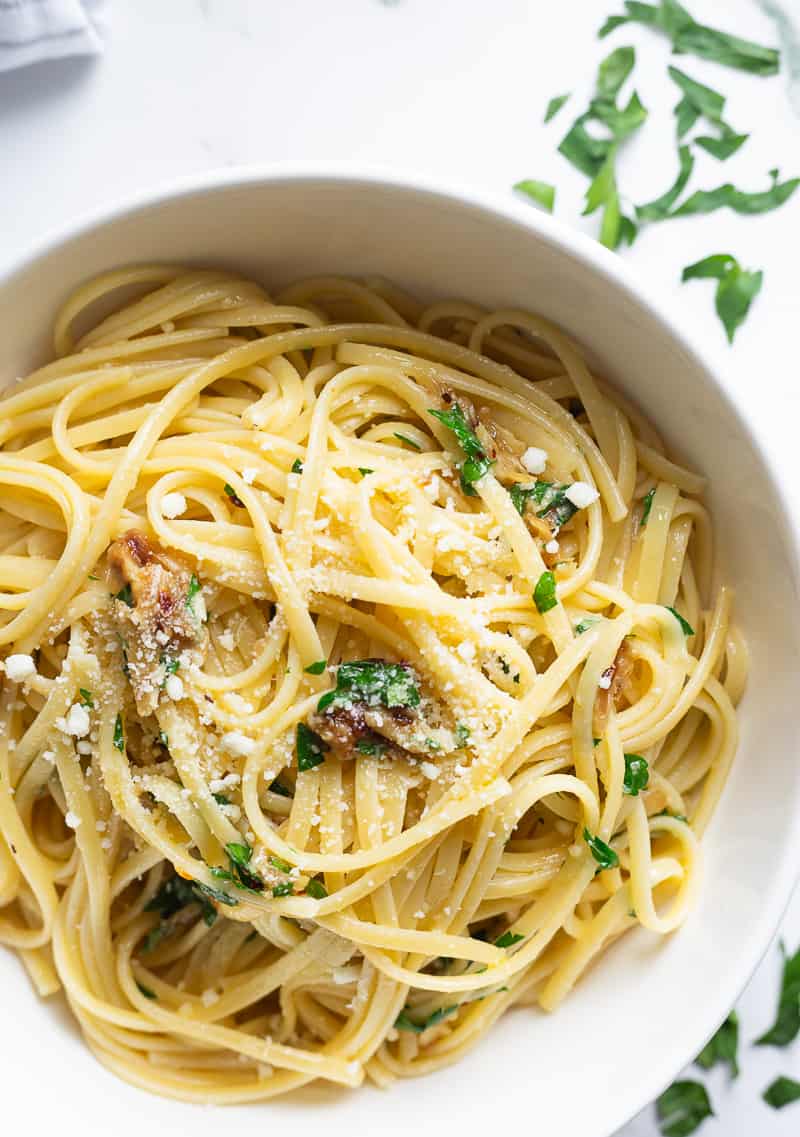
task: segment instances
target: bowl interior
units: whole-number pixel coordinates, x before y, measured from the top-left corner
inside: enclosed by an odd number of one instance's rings
[[[55,245],[0,284],[0,387],[48,355],[53,312],[74,285],[96,272],[128,262],[179,261],[231,267],[271,286],[316,273],[382,274],[424,296],[457,296],[491,306],[526,307],[554,319],[586,346],[605,371],[649,416],[672,446],[708,478],[721,575],[736,587],[736,618],[748,634],[753,670],[741,713],[742,737],[738,758],[705,843],[705,876],[699,906],[680,933],[663,942],[642,931],[626,937],[592,969],[563,1007],[551,1018],[531,1009],[514,1012],[459,1064],[430,1077],[401,1083],[386,1095],[370,1089],[350,1094],[315,1089],[267,1106],[234,1109],[224,1120],[239,1133],[257,1132],[278,1114],[336,1135],[377,1120],[383,1134],[406,1133],[410,1121],[425,1132],[445,1131],[454,1105],[468,1108],[474,1120],[466,1131],[506,1130],[535,1111],[536,1127],[566,1137],[605,1137],[651,1099],[699,1049],[727,1012],[774,932],[797,872],[800,768],[795,760],[795,730],[787,713],[798,676],[798,573],[790,518],[758,444],[700,360],[608,254],[532,212],[509,206],[495,211],[474,200],[374,178],[250,174],[159,198],[88,227]],[[39,1005],[11,953],[0,953],[6,1020],[23,1028],[0,1035],[6,1075],[23,1092],[38,1093],[43,1066],[62,1132],[92,1131],[112,1112],[120,1135],[190,1121],[198,1136],[217,1130],[219,1113],[148,1097],[107,1075],[51,1006]]]

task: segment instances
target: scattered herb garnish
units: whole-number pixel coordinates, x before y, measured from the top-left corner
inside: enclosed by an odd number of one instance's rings
[[[355,746],[358,752],[371,757],[381,757],[387,748],[388,743],[376,736],[371,735],[357,739]]]
[[[309,665],[304,669],[306,673],[313,675],[319,675],[323,673],[327,666],[327,660],[322,660],[316,661]]]
[[[228,907],[238,906],[239,901],[234,897],[224,891],[212,887],[198,881],[193,884],[203,895],[220,903]],[[214,874],[224,879],[230,879],[230,874],[226,874],[224,869],[217,872],[211,869]]]
[[[707,1091],[701,1083],[690,1080],[675,1081],[657,1100],[656,1107],[663,1137],[689,1137],[707,1117],[713,1116],[713,1112]]]
[[[421,451],[422,447],[416,440],[404,434],[397,432],[393,432],[393,436],[408,446],[417,451]]]
[[[359,473],[364,477],[374,472],[373,468],[359,467],[358,468]]]
[[[556,115],[568,100],[571,93],[567,93],[561,95],[555,96],[549,100],[544,117],[544,123],[550,122]]]
[[[341,664],[337,670],[336,688],[320,697],[317,709],[321,713],[331,706],[349,705],[355,702],[364,703],[372,707],[383,706],[389,708],[398,706],[417,707],[421,701],[414,672],[407,665],[392,663],[377,659],[356,661]]]
[[[691,637],[695,634],[694,630],[681,614],[674,608],[670,606],[665,606],[669,612],[673,615],[680,625],[682,630],[687,637]]]
[[[298,723],[296,733],[296,745],[298,772],[304,772],[313,769],[324,761],[324,753],[329,749],[329,745],[315,732],[303,723]]]
[[[142,995],[148,999],[153,1000],[157,998],[156,994],[152,990],[141,983],[137,979],[136,985]]]
[[[553,211],[555,200],[556,190],[552,184],[532,179],[524,179],[513,186],[514,190],[523,194],[549,212]]]
[[[767,1089],[763,1095],[763,1100],[774,1109],[780,1109],[800,1099],[800,1082],[785,1076],[779,1076]]]
[[[194,611],[194,601],[201,590],[201,585],[199,580],[195,574],[192,574],[191,576],[186,598],[186,606]]]
[[[115,599],[124,603],[129,607],[134,607],[134,602],[132,594],[132,589],[130,583],[126,583],[114,596]]]
[[[623,787],[624,793],[631,796],[638,796],[639,792],[647,787],[649,779],[649,764],[642,756],[631,753],[624,753],[625,769]]]
[[[90,690],[83,688],[79,688],[79,693],[81,702],[85,707],[92,708],[94,707],[93,696]]]
[[[555,578],[552,572],[546,571],[541,574],[535,586],[533,596],[537,609],[540,614],[544,614],[553,608],[557,606],[558,602],[556,595],[556,585]]]
[[[307,883],[305,889],[306,894],[317,900],[325,899],[329,895],[325,886],[318,878],[311,878]]]
[[[509,495],[517,511],[523,516],[528,505],[532,502],[541,507],[536,512],[536,516],[546,520],[555,536],[563,525],[567,523],[579,509],[565,495],[570,486],[543,481],[539,481],[528,485],[515,484],[509,487]]]
[[[198,883],[186,880],[175,874],[164,882],[145,907],[145,911],[158,913],[162,921],[169,920],[176,912],[189,905],[195,903],[200,905],[203,919],[207,926],[212,926],[217,917],[216,910],[203,893]],[[146,950],[150,950],[154,945],[146,946]]]
[[[167,734],[163,731],[159,731],[159,742],[167,749],[169,749],[169,739]]]
[[[407,1008],[400,1013],[395,1021],[395,1027],[400,1030],[421,1034],[458,1010],[458,1005],[450,1005],[435,1009],[425,1020],[417,1021],[411,1018]]]
[[[231,864],[231,877],[235,885],[252,891],[263,891],[264,883],[258,875],[249,868],[249,864],[252,858],[253,850],[249,845],[241,843],[229,843],[225,845],[225,850]],[[218,875],[212,867],[211,871]]]
[[[738,213],[752,215],[771,211],[786,202],[794,193],[800,183],[800,178],[793,178],[783,182],[779,181],[779,169],[770,170],[771,186],[765,191],[748,192],[740,190],[730,183],[726,183],[711,190],[701,190],[694,193],[668,216],[679,217],[695,214],[706,214],[722,208],[729,208]]]
[[[669,217],[672,207],[687,183],[693,168],[694,160],[688,146],[680,146],[679,151],[679,172],[673,185],[663,194],[658,198],[649,203],[635,207],[636,214],[638,221],[660,221]]]
[[[578,635],[584,634],[589,629],[600,621],[601,617],[584,617],[575,627],[575,634]]]
[[[293,798],[293,794],[291,790],[282,783],[279,779],[275,779],[269,786],[270,791],[286,798]]]
[[[293,463],[291,467],[291,473],[296,474],[301,474],[303,471],[303,463],[300,458],[296,458]]]
[[[524,935],[507,931],[495,940],[495,946],[502,948],[508,948],[525,939]]]
[[[681,280],[710,278],[718,281],[715,298],[716,311],[725,329],[728,339],[732,343],[736,332],[748,313],[751,303],[762,287],[763,272],[743,270],[734,257],[727,254],[715,254],[684,268]]]
[[[240,507],[244,507],[244,504],[238,496],[235,490],[229,483],[225,483],[223,488],[225,493],[231,501],[234,506]]]
[[[800,947],[793,956],[787,956],[785,946],[780,944],[784,959],[781,989],[776,1019],[770,1030],[756,1040],[756,1045],[769,1045],[779,1047],[787,1046],[795,1040],[800,1032]]]
[[[174,674],[180,669],[180,661],[178,658],[168,659],[162,657],[162,662],[164,666],[165,672],[168,675]]]
[[[113,746],[121,752],[124,752],[125,744],[124,730],[121,716],[118,712],[115,721],[113,736]]]
[[[655,493],[655,488],[652,488],[645,496],[643,500],[641,520],[639,525],[640,529],[646,527],[649,518]]]
[[[292,881],[288,881],[275,884],[272,889],[272,894],[274,898],[280,898],[286,896],[290,896],[294,894],[294,885]]]
[[[617,853],[605,842],[600,838],[591,834],[588,828],[584,827],[583,832],[583,838],[589,847],[592,854],[599,867],[597,872],[607,869],[619,866],[619,859]]]
[[[487,455],[480,440],[469,424],[460,403],[455,403],[451,409],[444,411],[432,409],[428,412],[452,431],[465,455],[465,459],[460,468],[460,479],[462,488],[467,495],[475,496],[474,484],[486,474],[494,463]]]
[[[777,50],[748,41],[697,22],[685,8],[675,0],[662,0],[658,5],[625,0],[625,14],[608,17],[598,34],[601,38],[627,23],[643,24],[666,34],[671,41],[673,52],[677,54],[691,54],[733,68],[764,76],[777,74],[779,67],[779,54]]]
[[[231,803],[229,798],[225,794],[219,793],[213,793],[212,796],[216,803],[222,805],[230,805]]]
[[[455,730],[455,737],[457,745],[460,748],[465,747],[470,737],[470,730],[464,723],[457,723]]]
[[[284,860],[271,854],[268,859],[270,864],[275,868],[280,871],[287,874],[291,872],[293,866]]]
[[[709,1069],[717,1063],[728,1063],[732,1079],[738,1077],[739,1069],[737,1058],[739,1024],[737,1013],[733,1010],[715,1034],[701,1051],[695,1060],[697,1065],[705,1069]]]

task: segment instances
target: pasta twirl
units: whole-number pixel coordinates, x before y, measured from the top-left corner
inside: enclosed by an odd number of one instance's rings
[[[554,1010],[594,959],[636,923],[662,935],[681,925],[697,888],[700,839],[737,747],[735,706],[746,681],[746,648],[731,621],[731,592],[712,588],[711,536],[700,477],[667,457],[657,431],[590,368],[564,332],[526,311],[486,312],[462,301],[424,305],[383,280],[308,279],[271,298],[259,285],[222,272],[148,266],[108,273],[76,291],[55,321],[56,359],[5,393],[0,429],[0,941],[16,950],[42,996],[62,989],[94,1054],[127,1081],[168,1097],[222,1103],[266,1099],[320,1079],[350,1087],[428,1072],[456,1060],[514,1004]]]

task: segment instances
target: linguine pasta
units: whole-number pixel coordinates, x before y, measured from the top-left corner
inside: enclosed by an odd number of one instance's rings
[[[699,845],[737,747],[735,705],[745,685],[746,648],[730,622],[731,592],[712,588],[711,532],[700,477],[668,458],[656,430],[596,373],[560,329],[522,310],[486,312],[462,301],[424,305],[381,280],[308,279],[271,298],[259,285],[225,273],[149,265],[108,273],[77,290],[55,321],[55,359],[5,393],[0,424],[0,941],[16,950],[42,997],[62,989],[93,1053],[126,1081],[183,1100],[226,1103],[266,1099],[320,1078],[349,1087],[429,1072],[458,1059],[513,1005],[555,1009],[592,961],[630,927],[668,934],[683,922],[698,886]]]

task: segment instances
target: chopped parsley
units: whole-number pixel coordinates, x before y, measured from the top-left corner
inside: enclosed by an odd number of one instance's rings
[[[272,894],[274,898],[280,898],[286,896],[290,896],[294,894],[294,885],[292,881],[286,881],[275,884],[272,889]]]
[[[222,805],[230,805],[231,803],[229,798],[225,794],[219,793],[213,793],[212,796],[216,803]]]
[[[358,752],[371,757],[381,757],[388,747],[388,743],[374,735],[371,735],[357,739],[355,746]]]
[[[687,637],[692,637],[695,633],[692,627],[677,610],[670,606],[666,606],[668,611],[674,616],[680,625],[682,630]]]
[[[323,673],[327,666],[327,660],[323,659],[323,660],[316,661],[307,666],[304,670],[307,673],[315,676]]]
[[[337,671],[336,688],[320,697],[317,709],[320,713],[332,706],[348,706],[355,702],[365,704],[371,707],[383,706],[388,708],[400,706],[415,707],[421,702],[415,674],[409,666],[377,659],[356,661],[341,664]]]
[[[707,1117],[713,1116],[713,1112],[707,1091],[701,1083],[690,1080],[675,1081],[657,1100],[656,1106],[662,1137],[689,1137]]]
[[[180,661],[178,658],[168,659],[162,657],[162,662],[164,666],[165,672],[168,675],[174,674],[180,669]]]
[[[158,734],[159,742],[167,749],[169,749],[169,739],[167,734],[163,731],[159,731],[159,736]]]
[[[81,702],[85,707],[94,708],[93,695],[90,690],[83,688],[79,688],[79,693]]]
[[[644,496],[642,504],[642,513],[640,523],[640,528],[644,528],[647,524],[650,514],[655,493],[655,488],[653,488]]]
[[[784,958],[781,989],[776,1019],[772,1027],[763,1035],[756,1040],[756,1044],[783,1047],[793,1042],[800,1033],[800,947],[793,956],[787,956],[785,946],[781,943],[781,950]]]
[[[589,847],[593,857],[599,867],[597,871],[602,871],[608,869],[617,867],[619,864],[619,858],[616,852],[605,842],[600,838],[591,834],[588,828],[584,827],[583,832],[583,838]]]
[[[417,451],[422,451],[422,446],[417,441],[409,436],[398,432],[394,432],[393,436],[411,448]]]
[[[555,96],[549,100],[543,120],[545,124],[551,121],[569,99],[571,93],[567,93],[561,95]]]
[[[469,424],[460,404],[456,402],[451,409],[445,411],[430,409],[429,413],[445,426],[452,431],[465,455],[465,459],[460,468],[460,479],[462,488],[467,495],[475,496],[474,484],[486,474],[494,463],[487,455],[480,440]]]
[[[774,1109],[780,1109],[800,1099],[800,1082],[785,1076],[779,1076],[771,1084],[763,1094],[763,1100]]]
[[[649,766],[647,761],[639,755],[631,753],[624,753],[625,771],[623,785],[623,791],[626,795],[638,796],[639,792],[647,787],[649,779]]]
[[[517,484],[509,487],[509,495],[517,511],[523,516],[527,507],[531,502],[540,507],[536,512],[536,516],[547,521],[555,537],[563,525],[567,523],[578,510],[566,495],[569,486],[543,481],[524,485]]]
[[[324,754],[329,749],[329,745],[315,732],[304,723],[298,723],[296,731],[296,747],[298,771],[303,772],[309,771],[325,761]]]
[[[244,504],[238,496],[235,490],[229,483],[225,483],[223,488],[225,493],[231,501],[234,506],[240,507],[244,507]]]
[[[287,874],[291,872],[293,866],[284,860],[271,854],[268,859],[270,864],[275,868],[280,871]]]
[[[228,907],[238,906],[239,901],[234,897],[222,890],[217,889],[198,881],[193,884],[203,895],[220,903]],[[218,876],[224,879],[230,879],[230,874],[225,873],[225,870],[217,870],[211,869],[213,875]]]
[[[316,878],[311,878],[307,883],[305,889],[306,894],[315,899],[321,900],[327,898],[329,894],[323,882]]]
[[[162,921],[167,920],[180,910],[190,904],[196,903],[200,905],[203,919],[207,926],[212,926],[217,917],[216,910],[203,893],[198,882],[185,880],[176,873],[162,884],[157,892],[145,906],[145,911],[158,913]],[[146,946],[146,951],[151,948]]]
[[[684,282],[691,279],[716,279],[715,309],[725,329],[728,340],[732,343],[736,332],[747,316],[751,304],[760,291],[763,280],[763,271],[743,270],[736,259],[728,254],[714,254],[684,268],[681,278]]]
[[[552,184],[532,179],[525,179],[516,183],[512,188],[517,192],[521,193],[539,205],[548,212],[552,212],[554,207],[556,191]]]
[[[124,730],[121,716],[118,712],[115,721],[113,736],[113,746],[121,752],[124,752],[125,748],[125,743]]]
[[[537,609],[540,614],[544,614],[556,606],[558,602],[556,595],[556,587],[555,578],[552,572],[545,570],[541,575],[535,586],[533,596]]]
[[[465,747],[470,737],[470,729],[464,723],[457,723],[455,730],[455,737],[457,745],[460,748]]]
[[[300,458],[296,458],[293,463],[291,467],[291,473],[296,474],[302,474],[303,470],[303,463]]]
[[[737,1013],[733,1010],[715,1034],[701,1051],[695,1060],[696,1064],[705,1069],[709,1069],[717,1063],[728,1063],[732,1079],[738,1077],[739,1069],[737,1057],[739,1025]]]
[[[520,934],[507,931],[495,940],[495,946],[502,948],[507,948],[512,946],[519,942],[523,941],[525,937],[521,934]]]
[[[396,1029],[420,1034],[441,1022],[444,1019],[458,1010],[458,1005],[450,1005],[435,1009],[427,1018],[420,1021],[411,1018],[408,1008],[404,1009],[398,1016],[394,1024]]]
[[[249,864],[252,858],[253,850],[249,845],[241,843],[229,843],[225,845],[225,850],[230,862],[231,869],[227,874],[225,870],[219,870],[215,867],[210,868],[212,874],[223,879],[230,879],[236,887],[256,892],[263,891],[264,883],[258,875],[249,868]]]
[[[134,602],[132,594],[132,589],[130,583],[126,583],[115,595],[114,598],[130,607],[134,607]]]
[[[270,791],[280,796],[291,799],[294,796],[291,790],[282,783],[279,779],[275,779],[269,786]]]
[[[585,617],[576,625],[574,630],[576,635],[582,635],[598,622],[600,622],[601,617]]]
[[[625,0],[625,15],[615,15],[608,18],[597,35],[602,38],[627,23],[638,23],[667,34],[675,54],[691,54],[733,68],[764,76],[777,74],[779,67],[779,50],[749,41],[697,22],[677,0],[660,0],[659,4],[643,3]]]
[[[362,467],[358,467],[358,472],[364,477],[374,472],[373,468]]]
[[[191,574],[190,580],[186,598],[186,607],[190,609],[196,616],[194,602],[200,592],[202,587],[198,578],[195,574]]]
[[[153,1000],[157,998],[156,994],[152,990],[141,983],[137,979],[136,985],[142,995],[148,999]]]
[[[671,216],[671,210],[690,178],[694,164],[694,159],[688,146],[680,146],[679,151],[679,171],[672,186],[656,199],[646,204],[635,207],[637,220],[653,222],[663,220]]]

